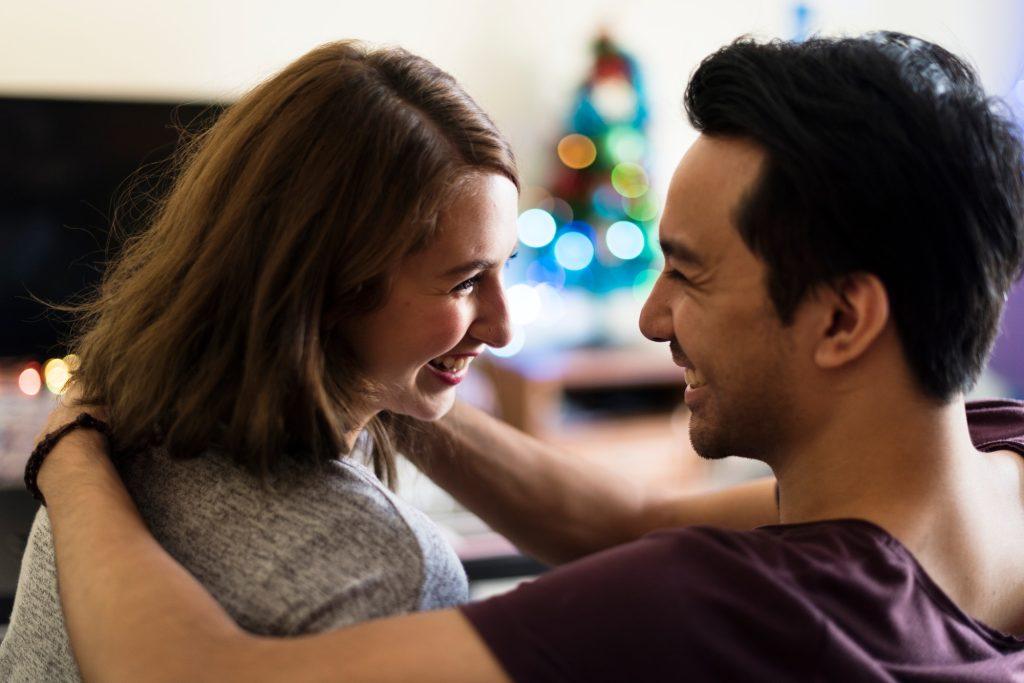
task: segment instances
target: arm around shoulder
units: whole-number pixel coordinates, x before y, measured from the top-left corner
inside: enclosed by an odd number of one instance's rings
[[[58,443],[40,472],[39,485],[47,499],[56,550],[61,600],[74,653],[85,680],[213,681],[236,680],[300,680],[391,681],[503,681],[508,680],[468,622],[454,610],[384,620],[314,636],[277,640],[256,637],[242,631],[207,591],[152,538],[110,461],[103,454],[102,440],[87,432],[75,432]]]

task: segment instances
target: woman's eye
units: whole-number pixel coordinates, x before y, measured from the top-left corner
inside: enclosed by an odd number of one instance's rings
[[[455,292],[467,292],[473,290],[480,281],[482,274],[478,274],[458,284],[452,291]]]

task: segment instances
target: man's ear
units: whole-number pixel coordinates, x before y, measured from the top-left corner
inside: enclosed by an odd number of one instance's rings
[[[821,368],[837,368],[862,356],[879,337],[889,320],[889,304],[886,289],[876,275],[859,272],[844,276],[830,285],[821,288],[817,296],[820,315],[813,361]]]

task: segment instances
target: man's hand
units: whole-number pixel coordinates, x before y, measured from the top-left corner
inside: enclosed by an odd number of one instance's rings
[[[81,402],[81,390],[75,383],[69,383],[67,391],[57,396],[54,407],[49,414],[41,432],[36,436],[35,443],[37,444],[47,435],[77,418],[79,414],[85,412],[100,420],[107,421],[108,415],[105,406],[97,405],[86,405]]]

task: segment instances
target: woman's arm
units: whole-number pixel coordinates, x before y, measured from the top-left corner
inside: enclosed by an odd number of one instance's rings
[[[508,681],[505,675],[466,620],[454,609],[378,621],[343,630],[288,640],[260,638],[244,633],[194,578],[161,549],[149,533],[111,463],[103,454],[102,438],[91,432],[78,430],[59,442],[40,472],[38,483],[46,499],[54,537],[60,592],[72,648],[85,680],[122,681],[338,680],[351,681]]]
[[[705,524],[744,530],[779,521],[772,477],[710,493],[684,493],[673,487],[643,486],[598,463],[562,451],[524,433],[471,406],[459,402],[445,418],[425,426],[425,436],[407,456],[435,482],[525,552],[555,565],[634,539],[656,529],[696,524]]]

